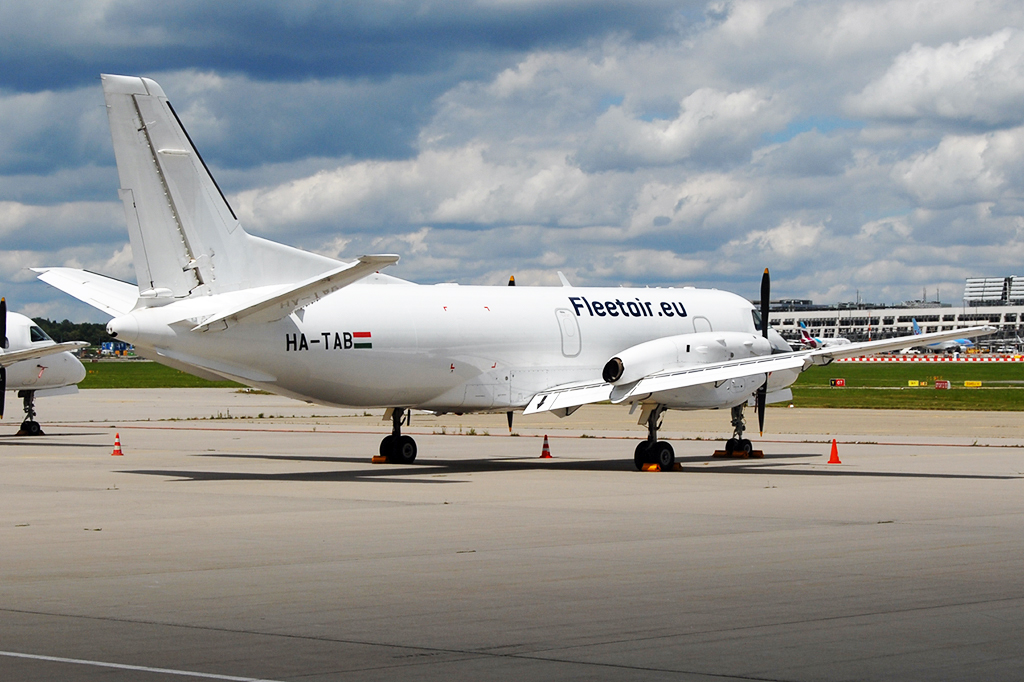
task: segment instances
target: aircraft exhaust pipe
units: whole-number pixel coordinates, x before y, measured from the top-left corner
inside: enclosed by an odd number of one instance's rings
[[[622,377],[624,370],[624,365],[621,359],[617,357],[614,357],[606,363],[602,373],[602,376],[605,381],[609,383],[613,383],[617,381]]]

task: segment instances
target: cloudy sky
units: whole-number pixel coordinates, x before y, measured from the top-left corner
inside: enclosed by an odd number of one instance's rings
[[[102,321],[107,318],[34,280],[27,266],[70,265],[134,280],[98,73],[144,74],[160,82],[249,232],[341,258],[387,251],[403,256],[391,274],[420,282],[504,283],[513,272],[521,284],[557,284],[558,269],[579,285],[691,285],[724,288],[755,298],[761,269],[772,268],[774,296],[831,302],[861,299],[885,303],[927,296],[958,303],[966,276],[1024,274],[1024,4],[982,0],[776,1],[562,0],[381,0],[370,2],[186,0],[160,4],[138,0],[0,0],[0,280],[13,309],[50,317]]]

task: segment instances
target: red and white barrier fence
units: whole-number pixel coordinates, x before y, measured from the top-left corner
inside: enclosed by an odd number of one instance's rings
[[[1024,356],[986,357],[962,357],[958,358],[950,357],[912,356],[859,356],[861,357],[839,358],[835,362],[905,362],[934,363],[951,362],[955,363],[974,362],[1024,362]]]

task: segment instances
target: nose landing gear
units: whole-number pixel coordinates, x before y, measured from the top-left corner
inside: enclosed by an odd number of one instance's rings
[[[17,435],[22,436],[28,436],[45,435],[42,430],[40,424],[35,420],[36,414],[34,407],[34,390],[24,390],[18,392],[18,396],[23,399],[24,411],[26,416]]]
[[[718,457],[753,458],[759,458],[764,456],[762,450],[754,450],[751,441],[742,436],[745,430],[744,411],[744,403],[732,408],[731,412],[734,435],[726,442],[724,451],[716,451],[713,456]]]
[[[401,427],[403,420],[408,424],[411,417],[411,412],[404,408],[389,408],[393,427],[392,434],[382,440],[379,447],[379,454],[387,459],[388,463],[410,464],[415,461],[417,453],[417,446],[415,441],[412,437],[401,434]]]

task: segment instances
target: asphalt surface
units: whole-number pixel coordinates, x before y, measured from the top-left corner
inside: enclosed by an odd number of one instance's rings
[[[415,466],[370,464],[385,426],[375,414],[310,406],[269,396],[207,390],[95,391],[39,402],[46,437],[0,436],[0,680],[344,679],[707,680],[1019,679],[1024,668],[1024,533],[1024,425],[1016,413],[863,413],[852,411],[770,409],[764,460],[711,460],[719,434],[727,435],[727,413],[668,415],[664,431],[674,444],[683,472],[639,473],[632,466],[633,445],[643,432],[625,412],[608,406],[583,410],[566,420],[518,420],[510,437],[503,416],[433,418],[416,414],[411,427],[421,453]],[[827,465],[830,438],[837,437],[841,465]],[[554,459],[538,459],[547,432]],[[110,456],[116,432],[125,456]]]

